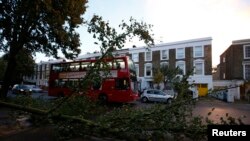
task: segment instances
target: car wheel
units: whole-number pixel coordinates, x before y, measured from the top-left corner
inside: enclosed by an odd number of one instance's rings
[[[143,97],[142,100],[143,103],[149,102],[148,101],[147,97]]]
[[[172,104],[172,99],[170,97],[167,101],[167,104]]]

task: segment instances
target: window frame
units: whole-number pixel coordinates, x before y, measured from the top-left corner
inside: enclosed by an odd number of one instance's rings
[[[176,51],[176,59],[184,59],[185,57],[185,48],[177,48]],[[183,51],[182,55],[183,54],[180,58],[178,54],[180,54],[180,50],[184,50]]]
[[[164,66],[162,65],[165,64],[167,65],[165,66],[169,66],[169,62],[160,62],[160,67]]]
[[[153,76],[152,73],[153,73],[152,70],[152,64],[150,63],[146,63],[144,66],[144,76],[147,77],[152,77]],[[150,76],[147,75],[147,66],[151,67],[150,74]]]
[[[134,53],[132,53],[132,60],[135,62],[139,62],[139,53]],[[135,54],[137,55],[137,59],[136,57],[137,60],[135,60]]]
[[[147,61],[152,61],[152,51],[146,51],[145,54],[145,59],[143,60]],[[147,53],[150,53],[150,57],[149,60],[147,60]]]
[[[250,66],[250,62],[246,62],[248,63],[243,63],[243,76],[244,80],[246,80],[250,80],[250,76],[249,74],[249,78],[248,76],[249,79],[248,79],[247,79],[246,72],[246,66]]]
[[[201,45],[199,46],[194,46],[193,49],[194,58],[203,57],[204,57],[204,46]],[[196,55],[197,51],[197,49],[198,47],[201,48],[201,55],[199,56]]]
[[[169,50],[167,49],[163,49],[165,50],[161,50],[161,55],[160,53],[161,57],[161,60],[169,60]],[[167,55],[165,59],[163,58],[164,56],[163,51],[166,51],[166,55]]]
[[[139,64],[135,64],[135,69],[137,76],[140,76],[139,72],[140,68],[139,69]]]
[[[176,64],[176,68],[180,65],[178,64],[183,64],[183,69],[182,72],[183,70],[182,74],[179,75],[185,75],[186,73],[186,65],[185,61],[177,61]],[[180,67],[180,69],[181,69],[181,68]]]
[[[205,69],[204,60],[195,60],[193,65],[195,70],[194,71],[194,75],[204,75],[205,73]],[[196,74],[196,63],[201,63],[202,67],[201,65],[202,71],[201,69],[201,74]]]
[[[250,59],[250,49],[249,50],[249,56],[247,58],[246,53],[246,48],[250,48],[250,46],[250,44],[242,46],[244,47],[244,59]]]

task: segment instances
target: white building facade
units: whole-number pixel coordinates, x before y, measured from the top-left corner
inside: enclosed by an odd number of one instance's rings
[[[30,77],[26,76],[24,77],[24,81],[27,82],[32,83],[38,86],[44,87],[48,87],[49,76],[50,72],[50,68],[51,64],[56,63],[63,62],[66,60],[62,59],[57,59],[57,60],[41,61],[41,62],[36,64],[34,69],[34,73],[35,72],[33,76],[28,76]]]
[[[188,40],[168,43],[158,44],[153,47],[149,48],[143,47],[129,48],[129,53],[136,65],[137,73],[139,77],[142,82],[142,88],[154,87],[153,80],[153,69],[161,66],[162,65],[167,65],[171,68],[176,68],[177,66],[182,70],[183,74],[185,74],[193,69],[194,69],[194,74],[190,77],[189,82],[194,84],[198,89],[200,96],[206,95],[209,89],[213,89],[212,70],[212,37],[208,37],[204,38],[194,39]]]

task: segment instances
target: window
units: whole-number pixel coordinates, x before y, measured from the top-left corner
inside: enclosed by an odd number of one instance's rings
[[[161,62],[160,65],[161,67],[166,66],[164,67],[168,66],[168,62]]]
[[[246,63],[248,64],[244,64],[244,79],[246,80],[250,80],[250,63]]]
[[[152,75],[152,64],[145,64],[145,77],[151,77]]]
[[[136,75],[139,76],[139,64],[135,64]]]
[[[197,75],[204,75],[204,61],[202,60],[197,60],[195,61],[194,62],[194,74]]]
[[[145,53],[145,61],[152,61],[152,52],[150,51],[146,52]]]
[[[194,49],[194,57],[203,57],[204,56],[203,53],[204,55],[203,50],[203,46],[195,46]]]
[[[169,55],[168,50],[161,50],[161,60],[168,60],[169,58],[168,57]]]
[[[184,48],[177,48],[176,51],[176,59],[181,59],[185,58],[185,52]]]
[[[250,45],[244,45],[244,58],[246,59],[250,59]]]
[[[182,71],[178,74],[185,75],[185,70],[186,72],[185,67],[185,62],[183,61],[180,61],[176,62],[176,67],[180,67],[178,68]]]
[[[133,53],[132,56],[132,60],[135,62],[139,62],[139,54],[137,53]]]

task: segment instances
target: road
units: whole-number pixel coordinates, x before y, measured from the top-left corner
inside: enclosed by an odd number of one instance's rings
[[[55,97],[48,96],[48,92],[46,90],[45,92],[39,93],[33,93],[32,92],[31,97],[37,99],[37,98],[46,99],[50,99],[48,100],[53,99],[55,99]],[[9,90],[7,97],[16,97],[16,94],[14,94],[10,91]]]
[[[220,122],[220,118],[222,117],[225,119],[227,118],[226,115],[227,114],[232,117],[237,119],[240,118],[241,118],[244,124],[249,124],[250,126],[250,103],[248,103],[245,101],[237,101],[233,103],[230,103],[219,100],[214,98],[207,97],[203,98],[205,97],[201,98],[200,97],[195,106],[193,110],[193,114],[196,116],[209,117],[209,119],[215,121],[213,122],[218,123]],[[136,102],[135,102],[138,107],[149,107],[153,105],[155,103],[142,103],[138,101]],[[211,112],[211,115],[208,116],[208,113]]]
[[[244,123],[250,125],[250,103],[245,102],[241,102],[237,101],[233,103],[230,103],[215,99],[206,97],[207,98],[200,98],[196,104],[194,109],[193,110],[193,114],[197,116],[209,117],[209,120],[210,119],[216,122],[220,122],[220,119],[221,117],[226,118],[226,114],[227,114],[232,117],[238,119],[236,118],[241,118]],[[50,99],[51,100],[56,98],[54,97],[48,96],[48,93],[46,92],[42,93],[33,93],[31,96],[34,98]],[[135,104],[135,107],[149,107],[153,105],[155,103],[142,103],[139,101],[137,101],[132,104]],[[17,95],[15,95],[10,92],[8,95],[10,97],[14,97]],[[212,115],[208,116],[209,111],[210,112],[212,111]],[[214,108],[213,112],[212,110]]]
[[[212,111],[212,112],[213,113],[209,116],[209,119],[211,119],[216,122],[220,122],[220,118],[223,117],[224,119],[227,118],[226,115],[227,114],[232,117],[238,119],[236,118],[241,118],[244,124],[249,124],[250,126],[250,103],[248,103],[245,101],[237,101],[233,103],[230,103],[219,100],[212,98],[204,98],[200,100],[199,100],[193,110],[193,114],[195,115],[199,115],[205,117],[207,117],[208,113]],[[212,110],[214,108],[213,112]]]
[[[220,118],[222,117],[226,118],[226,114],[237,119],[237,118],[241,118],[245,124],[250,124],[250,103],[245,102],[241,102],[237,101],[233,103],[230,103],[215,99],[206,97],[207,98],[200,98],[196,104],[194,109],[193,110],[193,114],[198,116],[199,115],[205,117],[207,117],[208,113],[211,112],[213,113],[209,116],[210,119],[215,121],[216,122],[220,122]],[[31,96],[34,98],[51,99],[55,99],[55,97],[48,96],[48,93],[46,92],[42,93],[33,93]],[[149,107],[153,105],[155,103],[141,103],[140,101],[136,101],[135,103],[134,101],[135,107]],[[9,92],[8,96],[11,97],[15,97],[16,95]],[[213,112],[212,109],[214,108]]]

